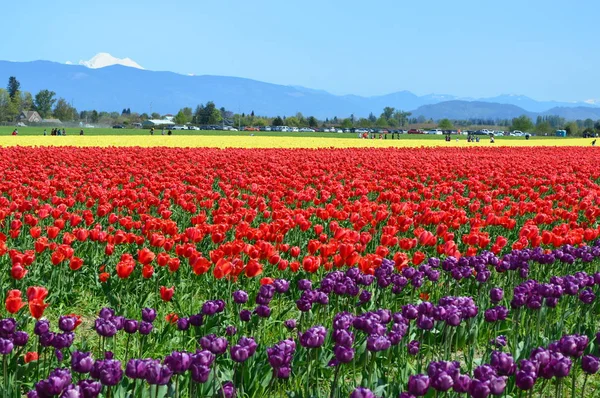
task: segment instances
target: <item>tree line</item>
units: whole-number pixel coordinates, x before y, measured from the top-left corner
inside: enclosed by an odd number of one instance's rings
[[[376,128],[397,129],[417,125],[435,125],[434,120],[419,116],[414,116],[409,112],[387,106],[377,117],[373,112],[367,117],[356,118],[353,114],[346,118],[339,118],[335,116],[321,120],[313,116],[305,116],[300,112],[290,116],[258,116],[252,111],[248,113],[235,113],[222,107],[218,108],[214,102],[210,101],[205,104],[199,104],[195,108],[185,107],[179,110],[174,118],[174,122],[181,125],[192,124],[200,126],[224,124],[238,126],[251,126],[255,127],[274,126],[307,127],[314,128],[335,126],[343,129],[358,128]],[[43,119],[55,118],[65,122],[82,122],[108,125],[118,123],[126,125],[142,122],[149,119],[162,119],[161,115],[155,112],[151,114],[132,112],[130,108],[124,108],[121,113],[89,110],[79,112],[64,98],[57,98],[55,92],[45,89],[40,91],[34,96],[29,92],[21,90],[21,85],[15,76],[10,76],[6,89],[0,88],[0,122],[15,122],[22,111],[37,111]],[[591,119],[570,121],[558,116],[537,116],[535,123],[527,114],[513,119],[480,119],[454,120],[444,119],[437,121],[437,127],[443,130],[451,130],[476,126],[496,126],[511,131],[516,130],[541,134],[552,134],[559,129],[565,129],[568,135],[580,135],[586,133],[600,133],[600,120],[596,121]]]
[[[21,85],[15,76],[11,76],[8,81],[7,90],[0,88],[0,122],[14,122],[23,111],[37,111],[40,116],[45,119],[53,117],[62,120],[69,121],[77,119],[78,115],[76,109],[63,98],[56,98],[56,93],[49,90],[41,90],[34,96],[29,92],[21,90]]]

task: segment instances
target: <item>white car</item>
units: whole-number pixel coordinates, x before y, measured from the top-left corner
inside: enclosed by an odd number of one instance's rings
[[[236,128],[233,127],[228,130],[229,131],[240,131]]]
[[[188,126],[188,130],[192,130],[199,131],[200,129],[199,127],[195,126]]]
[[[443,135],[443,131],[439,129],[432,129],[427,132],[427,134],[438,135]]]
[[[187,127],[183,126],[176,126],[178,125],[174,126],[170,129],[173,130],[187,130]]]

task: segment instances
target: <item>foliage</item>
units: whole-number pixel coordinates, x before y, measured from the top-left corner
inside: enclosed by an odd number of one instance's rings
[[[567,135],[572,137],[574,136],[578,136],[579,134],[579,127],[576,122],[568,122],[565,126],[564,130],[565,129],[567,133]]]
[[[54,117],[62,121],[71,121],[76,119],[78,115],[77,110],[72,106],[63,98],[59,98],[53,111]]]
[[[450,130],[454,129],[454,127],[452,123],[449,119],[445,118],[447,119],[443,119],[438,122],[438,128],[442,130]]]
[[[42,118],[46,118],[51,116],[52,109],[56,101],[55,97],[56,93],[45,89],[38,92],[35,96],[34,103],[36,109]]]
[[[14,76],[10,76],[8,81],[7,90],[11,99],[13,99],[18,95],[20,88],[20,82]]]
[[[528,116],[524,115],[512,119],[512,125],[510,126],[510,130],[512,131],[516,131],[529,132],[533,130],[533,124],[531,120]]]

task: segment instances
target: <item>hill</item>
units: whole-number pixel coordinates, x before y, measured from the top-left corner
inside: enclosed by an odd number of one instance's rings
[[[412,110],[413,115],[436,119],[445,118],[455,119],[478,118],[505,119],[525,114],[535,116],[534,112],[545,114],[557,114],[568,119],[600,118],[600,107],[583,106],[573,103],[539,102],[523,96],[502,96],[474,101],[461,100],[451,95],[432,95],[418,96],[408,91],[401,91],[385,95],[369,97],[350,95],[337,96],[325,91],[295,86],[278,85],[244,78],[206,75],[200,76],[181,75],[176,73],[145,70],[129,59],[115,60],[107,55],[99,61],[83,63],[88,66],[63,64],[45,61],[23,62],[0,61],[0,81],[7,81],[9,76],[16,76],[21,83],[21,88],[34,94],[43,89],[50,89],[73,104],[78,110],[92,110],[119,111],[127,107],[136,112],[175,113],[181,108],[211,101],[232,111],[271,116],[288,116],[301,112],[306,116],[311,115],[321,119],[336,117],[366,117],[371,112],[378,116],[384,107],[389,106],[403,110]],[[101,67],[117,60],[120,64]]]

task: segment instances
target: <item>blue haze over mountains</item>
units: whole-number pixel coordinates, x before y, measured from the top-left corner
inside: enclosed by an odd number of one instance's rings
[[[484,99],[458,98],[451,95],[432,95],[418,96],[406,90],[380,96],[365,97],[352,95],[334,95],[322,90],[272,84],[244,78],[219,76],[191,76],[168,72],[149,71],[117,65],[96,69],[47,61],[19,62],[0,61],[0,81],[8,81],[8,76],[16,76],[21,84],[21,88],[34,94],[43,89],[49,89],[73,104],[78,110],[119,111],[127,107],[136,112],[174,113],[186,106],[194,108],[198,104],[214,101],[216,105],[237,113],[254,111],[256,115],[271,116],[291,116],[299,112],[322,119],[337,116],[341,118],[354,114],[356,118],[368,116],[371,112],[378,116],[386,106],[412,112],[413,116],[423,116],[437,120],[442,118],[459,119],[479,118],[490,119],[507,119],[526,114],[533,118],[538,115],[556,115],[570,119],[600,119],[600,106],[583,103],[570,103],[550,101],[536,101],[525,96],[505,95]]]

